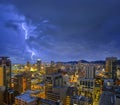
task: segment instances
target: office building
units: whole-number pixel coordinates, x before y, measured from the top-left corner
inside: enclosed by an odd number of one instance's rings
[[[9,58],[7,57],[0,57],[0,78],[1,76],[0,82],[0,86],[5,86],[6,88],[10,88],[11,86],[10,87],[11,83],[11,62]]]
[[[4,87],[0,87],[0,103],[1,105],[4,99],[4,95],[3,97],[5,89]]]
[[[45,90],[46,98],[49,99],[53,101],[54,100],[55,101],[60,100],[60,95],[59,90],[58,92],[55,88],[59,88],[62,87],[62,80],[63,82],[61,74],[53,74],[51,75],[46,75],[45,88]],[[57,92],[54,91],[56,90]]]
[[[41,69],[42,62],[41,59],[37,59],[37,71],[40,71]]]
[[[80,83],[79,94],[86,97],[88,97],[93,101],[90,103],[94,103],[95,100],[96,102],[96,104],[99,100],[101,91],[102,84],[102,80],[101,79],[96,77],[95,72],[96,74],[96,65],[94,64],[87,64],[85,68],[86,73],[85,78],[80,78]]]
[[[108,76],[108,78],[111,78],[115,80],[117,76],[116,75],[117,67],[116,69],[117,65],[117,58],[115,57],[107,57],[106,60],[106,69],[105,70]]]
[[[7,57],[0,57],[0,103],[4,100],[6,103],[6,94],[3,93],[7,90],[7,89],[11,87],[11,62],[9,58]]]
[[[86,67],[86,74],[85,78],[92,78],[90,79],[95,78],[95,66],[90,64],[89,63]]]
[[[47,67],[46,69],[45,84],[45,93],[46,99],[51,100],[57,102],[58,100],[62,100],[62,97],[64,97],[64,93],[65,93],[64,91],[62,95],[61,92],[62,91],[66,89],[63,89],[63,79],[62,75],[59,70],[55,67]]]
[[[13,105],[13,104],[15,100],[15,96],[19,95],[15,90],[11,89],[6,89],[4,93],[5,94],[5,98],[4,103],[6,103],[8,105]]]
[[[19,74],[14,77],[14,90],[15,90],[19,93],[25,92],[26,90],[30,90],[31,88],[31,73],[30,72],[26,72],[26,73]]]

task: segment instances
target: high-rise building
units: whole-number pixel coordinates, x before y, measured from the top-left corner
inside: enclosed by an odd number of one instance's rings
[[[4,98],[4,103],[6,103],[8,105],[13,105],[13,104],[15,100],[14,101],[16,95],[17,97],[18,93],[14,90],[12,89],[6,89],[6,91],[4,93],[5,97]]]
[[[62,87],[62,82],[63,84],[62,80],[63,82],[61,74],[53,74],[51,75],[46,75],[45,89],[46,97],[47,99],[54,100],[55,101],[60,100],[60,94],[57,90],[57,92],[55,92],[56,89],[54,88],[58,88]]]
[[[89,63],[86,67],[86,74],[85,78],[92,79],[93,78],[94,80],[95,76],[95,66],[90,64]]]
[[[60,70],[56,70],[58,69],[54,67],[47,67],[46,70],[45,85],[45,93],[46,99],[51,100],[57,102],[59,100],[61,100],[61,95],[60,90],[62,89],[63,85],[63,79],[62,74],[58,71]]]
[[[9,58],[7,57],[0,57],[0,78],[1,76],[0,82],[0,86],[5,86],[6,88],[10,88],[11,86],[10,87],[11,83],[11,62]]]
[[[108,73],[108,77],[114,79],[116,79],[116,75],[117,67],[116,69],[117,65],[116,67],[117,63],[117,57],[107,57],[106,60],[106,73]]]
[[[94,64],[86,64],[85,69],[86,72],[85,75],[86,73],[85,78],[80,78],[80,89],[79,90],[80,94],[82,94],[84,96],[90,97],[91,100],[94,100],[90,103],[94,103],[92,102],[94,101],[98,101],[99,100],[100,92],[102,91],[100,91],[102,83],[102,80],[98,78],[97,79],[95,74],[96,70],[96,65]]]
[[[11,87],[11,62],[9,58],[7,57],[0,57],[0,104],[2,100],[3,101],[4,100],[5,102],[6,98],[5,99],[6,96],[4,93],[6,92],[4,91]]]
[[[41,59],[37,59],[37,70],[40,71],[41,70],[41,66],[42,62]]]
[[[31,88],[31,73],[30,72],[26,72],[26,73],[19,74],[15,76],[14,81],[14,90],[15,90],[19,93],[25,92],[26,90],[30,90]]]
[[[5,88],[4,87],[0,87],[0,104],[2,104],[4,98],[3,93],[4,95]]]

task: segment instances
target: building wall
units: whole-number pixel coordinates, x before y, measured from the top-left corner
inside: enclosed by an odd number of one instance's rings
[[[4,74],[3,76],[4,71],[3,73],[3,69],[4,68],[0,67],[0,86],[3,86],[4,84],[3,80],[4,78]]]
[[[105,71],[108,73],[108,77],[114,79],[115,79],[117,74],[116,73],[117,69],[116,66],[117,68],[116,62],[117,64],[117,58],[115,57],[109,57],[107,58],[106,59],[106,67]]]
[[[86,74],[85,78],[95,78],[95,66],[93,65],[87,65],[86,68]]]
[[[28,71],[28,73],[24,73],[19,75],[16,75],[15,79],[14,77],[14,89],[20,93],[24,92],[24,91],[32,89],[31,88],[31,75],[29,73]]]
[[[4,95],[5,87],[4,86],[0,86],[0,105],[3,101],[4,97],[3,93]]]
[[[6,87],[7,88],[11,87],[11,61],[7,58],[9,57],[0,57],[0,66],[1,78],[2,76],[0,83],[0,85],[2,85]]]

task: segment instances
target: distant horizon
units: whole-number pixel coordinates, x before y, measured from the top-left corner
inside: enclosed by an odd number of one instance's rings
[[[90,62],[94,62],[101,61],[105,61],[107,57],[104,59],[93,60],[89,60],[83,59],[75,60],[61,61],[60,60],[58,61],[53,60],[49,61],[45,61],[41,59],[42,62],[45,63],[51,63],[49,62],[54,61],[56,63],[61,62],[65,63],[70,62],[78,62],[84,60],[82,61]],[[28,61],[21,62],[12,62],[12,60],[10,59],[13,64],[24,64],[28,62],[29,61],[29,62],[33,64],[36,63],[37,63],[37,59],[32,61],[27,60]],[[120,60],[120,58],[117,58],[117,60]],[[112,57],[114,56],[109,56]],[[9,56],[9,58],[10,58],[10,57]]]

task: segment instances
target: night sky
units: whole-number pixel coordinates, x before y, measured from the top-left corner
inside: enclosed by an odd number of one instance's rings
[[[83,59],[91,61],[92,60],[103,60],[109,56],[115,56],[120,58],[120,0],[0,0],[0,56],[9,56],[13,62],[25,62],[29,60],[32,62],[39,58],[43,61],[52,61],[50,60],[59,61],[68,61],[79,60]]]

